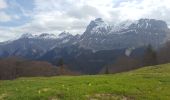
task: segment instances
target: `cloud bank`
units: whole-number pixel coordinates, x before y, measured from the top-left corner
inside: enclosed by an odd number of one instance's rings
[[[12,39],[20,36],[21,34],[26,33],[35,33],[37,34],[45,32],[58,34],[63,31],[68,31],[73,34],[82,34],[90,21],[100,17],[104,19],[105,21],[110,23],[112,24],[116,23],[120,21],[129,20],[136,20],[142,18],[147,18],[160,19],[166,21],[170,26],[170,5],[169,7],[170,1],[168,0],[0,0],[0,41],[4,41],[10,39]]]

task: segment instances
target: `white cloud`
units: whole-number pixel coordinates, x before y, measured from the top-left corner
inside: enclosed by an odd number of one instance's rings
[[[11,16],[10,16],[7,14],[3,12],[0,12],[0,22],[7,22],[11,20]]]
[[[6,8],[7,6],[6,2],[4,1],[6,0],[0,0],[0,9]]]
[[[90,21],[91,20],[95,18],[100,17],[109,22],[115,22],[130,19],[130,20],[134,20],[142,18],[150,18],[161,19],[170,22],[168,19],[169,12],[170,8],[169,7],[170,1],[166,0],[140,0],[142,1],[136,0],[56,0],[35,0],[35,6],[36,4],[35,12],[35,16],[33,16],[33,23],[38,25],[46,30],[50,31],[51,30],[55,30],[60,31],[67,30],[71,32],[74,30],[74,34],[79,33],[83,33],[83,32]],[[119,5],[117,5],[117,1],[118,3],[119,1]]]
[[[32,20],[24,25],[15,27],[11,27],[7,32],[19,35],[26,32],[37,33],[46,32],[55,33],[57,34],[65,30],[70,32],[74,34],[81,33],[83,33],[86,27],[90,21],[96,18],[100,17],[104,19],[105,21],[113,23],[129,19],[134,20],[142,18],[151,18],[165,20],[170,26],[170,8],[169,3],[170,5],[170,0],[34,0],[34,4],[35,8],[34,8],[32,13],[24,11],[23,7],[22,10],[24,15],[28,15]],[[3,5],[7,3],[3,4],[4,0],[0,0],[0,5]],[[6,17],[9,21],[10,20],[10,16]],[[1,8],[3,7],[4,8],[6,6],[0,6]],[[15,19],[19,18],[16,15]],[[2,15],[5,14],[6,13],[2,13]],[[6,30],[5,28],[4,31]]]
[[[133,19],[146,18],[150,18],[161,19],[167,21],[166,19],[167,19],[169,15],[170,7],[167,5],[170,4],[170,1],[168,0],[145,0],[141,1],[135,0],[133,1],[125,2],[121,3],[119,7],[115,8],[120,12],[119,15],[119,19],[121,20],[130,19],[135,20]]]
[[[113,4],[112,0],[106,0],[108,1],[102,0],[59,0],[35,0],[35,7],[34,12],[32,17],[33,19],[30,24],[29,27],[34,26],[33,30],[35,30],[35,32],[51,31],[55,32],[60,32],[65,30],[70,32],[74,34],[81,33],[85,30],[85,28],[91,20],[96,18],[101,17],[104,19],[108,19],[108,21],[111,17],[109,12],[111,11]]]

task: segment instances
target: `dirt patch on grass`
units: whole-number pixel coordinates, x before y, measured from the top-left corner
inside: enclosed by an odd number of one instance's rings
[[[8,95],[7,93],[2,93],[4,94],[0,94],[0,100],[4,100]]]
[[[57,97],[51,97],[47,100],[62,100]]]
[[[66,96],[65,95],[64,93],[60,93],[56,94],[56,96],[49,97],[49,100],[64,100],[62,99]]]
[[[101,93],[100,94],[88,95],[87,96],[87,100],[136,100],[134,98],[120,95],[113,94]]]

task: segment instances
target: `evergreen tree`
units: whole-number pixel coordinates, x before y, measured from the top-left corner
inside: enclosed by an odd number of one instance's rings
[[[59,66],[63,66],[64,65],[64,61],[61,57],[58,61],[57,65]]]
[[[63,75],[65,73],[64,62],[64,61],[61,57],[58,61],[58,64],[57,64],[59,67],[59,71],[60,75]]]
[[[150,66],[158,64],[157,63],[157,53],[156,52],[151,45],[148,45],[146,49],[144,54],[143,61],[144,66]]]
[[[105,74],[109,74],[109,67],[107,66],[106,65]]]

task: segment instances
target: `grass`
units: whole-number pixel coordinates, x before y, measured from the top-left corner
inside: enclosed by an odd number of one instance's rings
[[[128,72],[111,75],[107,75],[77,76],[67,76],[49,77],[45,77],[25,78],[21,78],[14,80],[12,80],[0,81],[0,100],[170,100],[170,64],[165,64],[163,65],[162,65],[147,67],[132,71]]]

